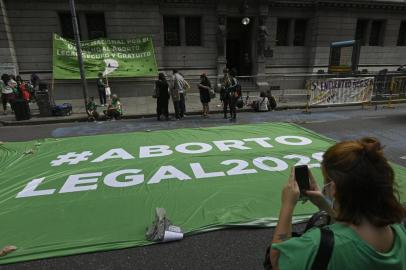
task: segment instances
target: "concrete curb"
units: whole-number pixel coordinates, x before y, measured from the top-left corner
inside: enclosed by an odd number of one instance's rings
[[[8,121],[0,120],[0,124],[4,126],[16,126],[33,125],[56,124],[60,123],[83,122],[88,122],[88,117],[83,114],[79,116],[62,117],[58,117],[47,119],[35,118],[28,120],[18,121],[14,120],[12,121]],[[130,114],[128,115],[124,115],[121,119],[132,119],[151,118],[156,117],[156,114]],[[346,107],[355,106],[362,106],[362,104],[357,103],[355,104],[333,105],[310,106],[309,108],[311,113],[311,109],[326,108]],[[304,105],[286,105],[284,106],[279,106],[275,109],[278,111],[282,110],[295,109],[304,109],[307,107]],[[388,101],[372,101],[371,105],[375,106],[381,105],[388,104]],[[406,99],[399,100],[393,100],[391,104],[399,104],[406,103]],[[193,111],[186,114],[188,115],[200,115],[202,111]],[[255,112],[250,108],[246,108],[238,110],[240,112]],[[220,114],[224,112],[221,110],[214,110],[209,113],[214,114]]]

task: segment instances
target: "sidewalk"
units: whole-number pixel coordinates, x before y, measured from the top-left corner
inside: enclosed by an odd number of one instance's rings
[[[32,117],[30,120],[16,121],[13,113],[8,110],[8,114],[4,115],[0,111],[0,125],[9,126],[34,125],[73,122],[82,122],[87,121],[87,115],[84,107],[84,103],[82,99],[75,99],[73,100],[56,100],[56,104],[71,103],[73,108],[73,113],[69,116],[62,116],[40,117],[38,108],[36,103],[31,103],[30,105]],[[156,117],[156,100],[148,96],[143,97],[126,97],[121,99],[124,113],[123,119],[130,119]],[[198,93],[191,93],[186,96],[186,106],[187,114],[192,115],[201,114],[202,107]],[[293,98],[286,99],[282,102],[280,101],[278,95],[276,98],[278,105],[277,110],[300,108],[305,108],[306,101],[301,98]],[[222,106],[217,93],[215,98],[210,102],[210,113],[222,113]],[[174,111],[172,103],[170,99],[169,106],[169,111],[173,118]],[[250,101],[254,100],[260,95],[255,93],[250,93]],[[244,107],[238,111],[252,111],[251,107]],[[386,104],[388,101],[374,101],[373,104]],[[394,100],[393,103],[401,103],[406,102],[406,100]],[[101,115],[104,107],[97,109]],[[338,106],[349,106],[347,105],[335,105]],[[362,106],[359,104],[355,104],[355,106]]]
[[[81,99],[76,99],[72,100],[56,100],[56,104],[71,103],[73,108],[73,113],[69,116],[62,116],[40,117],[39,114],[39,110],[36,103],[31,103],[30,106],[32,117],[30,120],[16,121],[13,113],[11,113],[9,109],[7,115],[0,114],[0,124],[7,125],[34,125],[71,122],[80,122],[87,121],[87,115],[84,106],[84,101]],[[121,99],[123,106],[123,119],[130,119],[156,116],[156,99],[147,96],[145,97],[126,97]],[[191,93],[186,96],[186,106],[187,114],[200,114],[202,110],[202,107],[198,93]],[[222,113],[222,106],[217,93],[215,98],[210,101],[210,109],[211,113]],[[282,107],[280,108],[300,107],[304,107],[304,102],[290,102],[288,103],[281,103],[277,105]],[[174,114],[173,104],[170,99],[169,106],[169,110],[170,114]],[[245,107],[241,111],[251,111],[251,108]],[[97,110],[102,114],[103,106]],[[254,100],[254,96],[251,96],[250,100]]]

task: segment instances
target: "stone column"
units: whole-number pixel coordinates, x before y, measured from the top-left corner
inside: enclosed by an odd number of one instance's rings
[[[257,28],[258,30],[256,34],[257,46],[257,55],[256,68],[257,72],[256,85],[259,91],[265,91],[269,89],[269,85],[268,81],[266,77],[266,60],[264,55],[264,51],[267,47],[268,41],[272,38],[267,28],[267,21],[269,14],[269,10],[267,1],[263,0],[259,1],[258,11]]]
[[[226,47],[227,33],[226,16],[224,15],[219,15],[218,18],[218,22],[216,35],[217,49],[217,79],[218,77],[217,84],[217,88],[219,88],[219,80],[222,78],[223,74],[223,69],[226,68],[227,63],[226,56]]]
[[[19,71],[18,68],[18,64],[16,56],[12,33],[9,22],[5,5],[4,0],[0,0],[0,74],[6,73],[11,74],[17,75]]]
[[[322,38],[320,29],[324,23],[322,19],[324,12],[323,10],[315,10],[314,15],[309,21],[308,25],[311,36],[309,44],[309,49],[308,53],[309,59],[308,58],[309,67],[308,72],[312,73],[316,73],[321,68],[316,66],[324,65],[328,65],[329,52],[330,48],[329,49],[329,44],[323,41]],[[327,71],[327,69],[324,70]]]

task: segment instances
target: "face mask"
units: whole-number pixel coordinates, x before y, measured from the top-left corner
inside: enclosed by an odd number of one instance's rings
[[[332,181],[330,182],[329,183],[324,185],[322,191],[323,197],[328,204],[331,208],[334,208],[334,198],[333,198],[329,195],[326,193],[326,189],[329,185],[333,183]]]

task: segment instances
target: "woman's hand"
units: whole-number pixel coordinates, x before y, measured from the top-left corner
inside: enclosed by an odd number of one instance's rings
[[[313,175],[309,169],[310,190],[309,188],[309,190],[305,192],[306,196],[308,197],[311,202],[319,208],[324,205],[325,200],[323,195],[320,189],[319,188],[317,183]]]
[[[283,189],[282,194],[282,207],[286,207],[291,206],[289,207],[294,207],[299,199],[300,195],[300,191],[297,183],[295,179],[295,176],[294,169],[292,169],[288,182]]]
[[[317,183],[313,175],[309,169],[310,186],[310,190],[306,191],[305,192],[306,195],[312,203],[316,206],[321,210],[326,211],[329,215],[333,217],[335,216],[335,212],[334,211],[324,197],[323,193],[322,192],[319,188]]]

